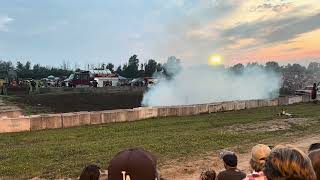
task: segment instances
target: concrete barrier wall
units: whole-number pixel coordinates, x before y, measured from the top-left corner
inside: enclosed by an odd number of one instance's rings
[[[245,103],[246,109],[250,109],[259,107],[259,100],[249,100],[245,101]]]
[[[278,99],[279,105],[288,105],[289,103],[289,98],[287,97],[281,97],[279,98]]]
[[[45,121],[42,120],[42,116],[40,115],[31,115],[30,117],[29,115],[30,121],[30,130],[32,131],[37,130],[41,130],[46,129],[46,125]]]
[[[158,109],[151,107],[140,107],[138,108],[134,108],[134,110],[138,111],[139,115],[139,119],[147,119],[151,118],[158,117]]]
[[[207,114],[209,112],[208,108],[208,104],[198,104],[196,105],[195,105],[198,110],[198,113],[201,114]]]
[[[223,108],[222,103],[216,103],[212,104],[209,104],[208,107],[209,113],[222,112],[223,110]]]
[[[88,113],[90,114],[90,124],[102,124],[102,113],[104,112],[100,111],[96,111],[98,112],[92,112]]]
[[[44,129],[51,129],[62,128],[63,126],[61,114],[48,114],[44,115],[41,115],[42,120],[44,123],[46,128]]]
[[[246,101],[235,101],[235,110],[242,110],[246,108]]]
[[[94,124],[104,124],[109,123],[133,121],[158,117],[179,116],[188,116],[206,113],[213,113],[217,112],[238,110],[255,108],[260,107],[284,105],[310,101],[310,97],[304,96],[296,96],[292,97],[281,97],[276,99],[258,100],[235,101],[207,104],[202,104],[183,106],[150,107],[143,107],[131,109],[125,109],[90,112],[80,112],[56,114],[35,115],[29,116],[22,116],[18,113],[19,117],[11,118],[4,117],[0,118],[0,133],[41,130],[46,129],[66,128]]]
[[[91,124],[90,116],[90,112],[76,112],[76,113],[79,117],[79,124],[82,125],[87,125]]]
[[[296,96],[294,97],[289,97],[288,100],[288,104],[290,104],[301,103],[303,99],[302,100],[302,96]]]
[[[195,106],[179,106],[177,107],[178,111],[178,116],[188,116],[200,114],[198,108]]]
[[[22,117],[18,118],[5,118],[1,120],[0,125],[0,133],[15,132],[26,131],[30,131],[30,118],[26,117]]]
[[[62,123],[62,127],[65,128],[78,126],[82,125],[84,125],[80,123],[80,121],[79,114],[75,113],[63,113],[62,115],[61,113]]]
[[[131,109],[127,109],[123,112],[125,119],[125,121],[134,121],[139,120],[139,118],[140,110]]]
[[[302,96],[302,102],[310,102],[311,101],[311,97],[307,95],[303,95],[305,96]]]

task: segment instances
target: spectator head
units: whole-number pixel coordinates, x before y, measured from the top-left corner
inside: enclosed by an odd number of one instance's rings
[[[309,157],[312,163],[313,167],[313,168],[316,174],[318,180],[320,180],[320,149],[316,149],[318,150],[311,151],[308,156],[309,156]]]
[[[308,152],[312,152],[311,151],[320,149],[320,143],[315,143],[311,144],[308,150]]]
[[[89,165],[85,167],[82,172],[80,176],[80,179],[78,180],[99,180],[100,174],[100,168],[98,166],[94,165]]]
[[[265,162],[271,151],[271,149],[267,146],[263,144],[258,144],[252,148],[251,154],[251,158],[250,163],[251,167],[253,170],[258,172],[263,170],[265,163]]]
[[[110,162],[108,169],[108,180],[121,180],[125,179],[138,180],[154,180],[157,178],[159,179],[157,171],[156,163],[156,158],[150,153],[140,148],[133,148],[135,149],[131,149],[125,150],[117,154]]]
[[[231,168],[236,168],[237,166],[238,161],[237,157],[235,153],[230,151],[222,151],[220,154],[221,159],[224,161],[224,165],[226,169]]]
[[[201,173],[201,180],[215,180],[216,178],[216,172],[213,170],[208,170]]]
[[[298,149],[291,146],[276,146],[271,152],[265,163],[265,167],[263,171],[268,180],[316,180],[316,176],[314,171],[310,160],[307,155]]]

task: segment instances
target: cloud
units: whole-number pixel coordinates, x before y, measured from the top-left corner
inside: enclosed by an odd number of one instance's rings
[[[0,16],[0,31],[6,32],[9,31],[8,26],[8,24],[12,22],[14,19],[7,16]]]
[[[281,19],[272,19],[241,24],[231,28],[224,30],[221,35],[225,38],[234,37],[241,39],[254,38],[259,39],[261,44],[264,43],[277,43],[290,40],[304,33],[312,31],[320,28],[320,14],[315,14],[315,15],[303,17],[293,17]]]
[[[294,5],[290,2],[285,2],[278,4],[266,3],[260,4],[250,9],[251,12],[262,11],[270,11],[270,10],[278,13],[280,12],[284,12],[290,10],[293,6]]]

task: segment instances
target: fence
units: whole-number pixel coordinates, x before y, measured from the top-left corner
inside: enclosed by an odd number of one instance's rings
[[[29,131],[49,129],[64,128],[74,127],[86,125],[101,124],[120,122],[126,122],[159,117],[178,116],[186,116],[211,113],[226,111],[231,111],[256,108],[261,107],[284,105],[310,101],[309,97],[295,96],[293,97],[281,97],[276,99],[258,100],[234,101],[216,103],[206,104],[200,104],[184,106],[147,107],[142,107],[131,109],[125,109],[101,111],[89,112],[79,112],[56,114],[47,114],[41,115],[23,116],[19,113],[15,114],[11,111],[6,118],[4,115],[0,118],[0,133],[14,132]]]

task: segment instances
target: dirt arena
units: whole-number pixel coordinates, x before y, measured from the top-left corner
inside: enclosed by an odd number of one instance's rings
[[[5,100],[9,103],[17,106],[24,110],[26,114],[52,113],[76,112],[79,111],[98,111],[102,110],[123,109],[129,109],[141,106],[141,102],[143,97],[143,92],[121,92],[117,93],[58,93],[30,95],[26,95],[14,96],[6,97]]]

